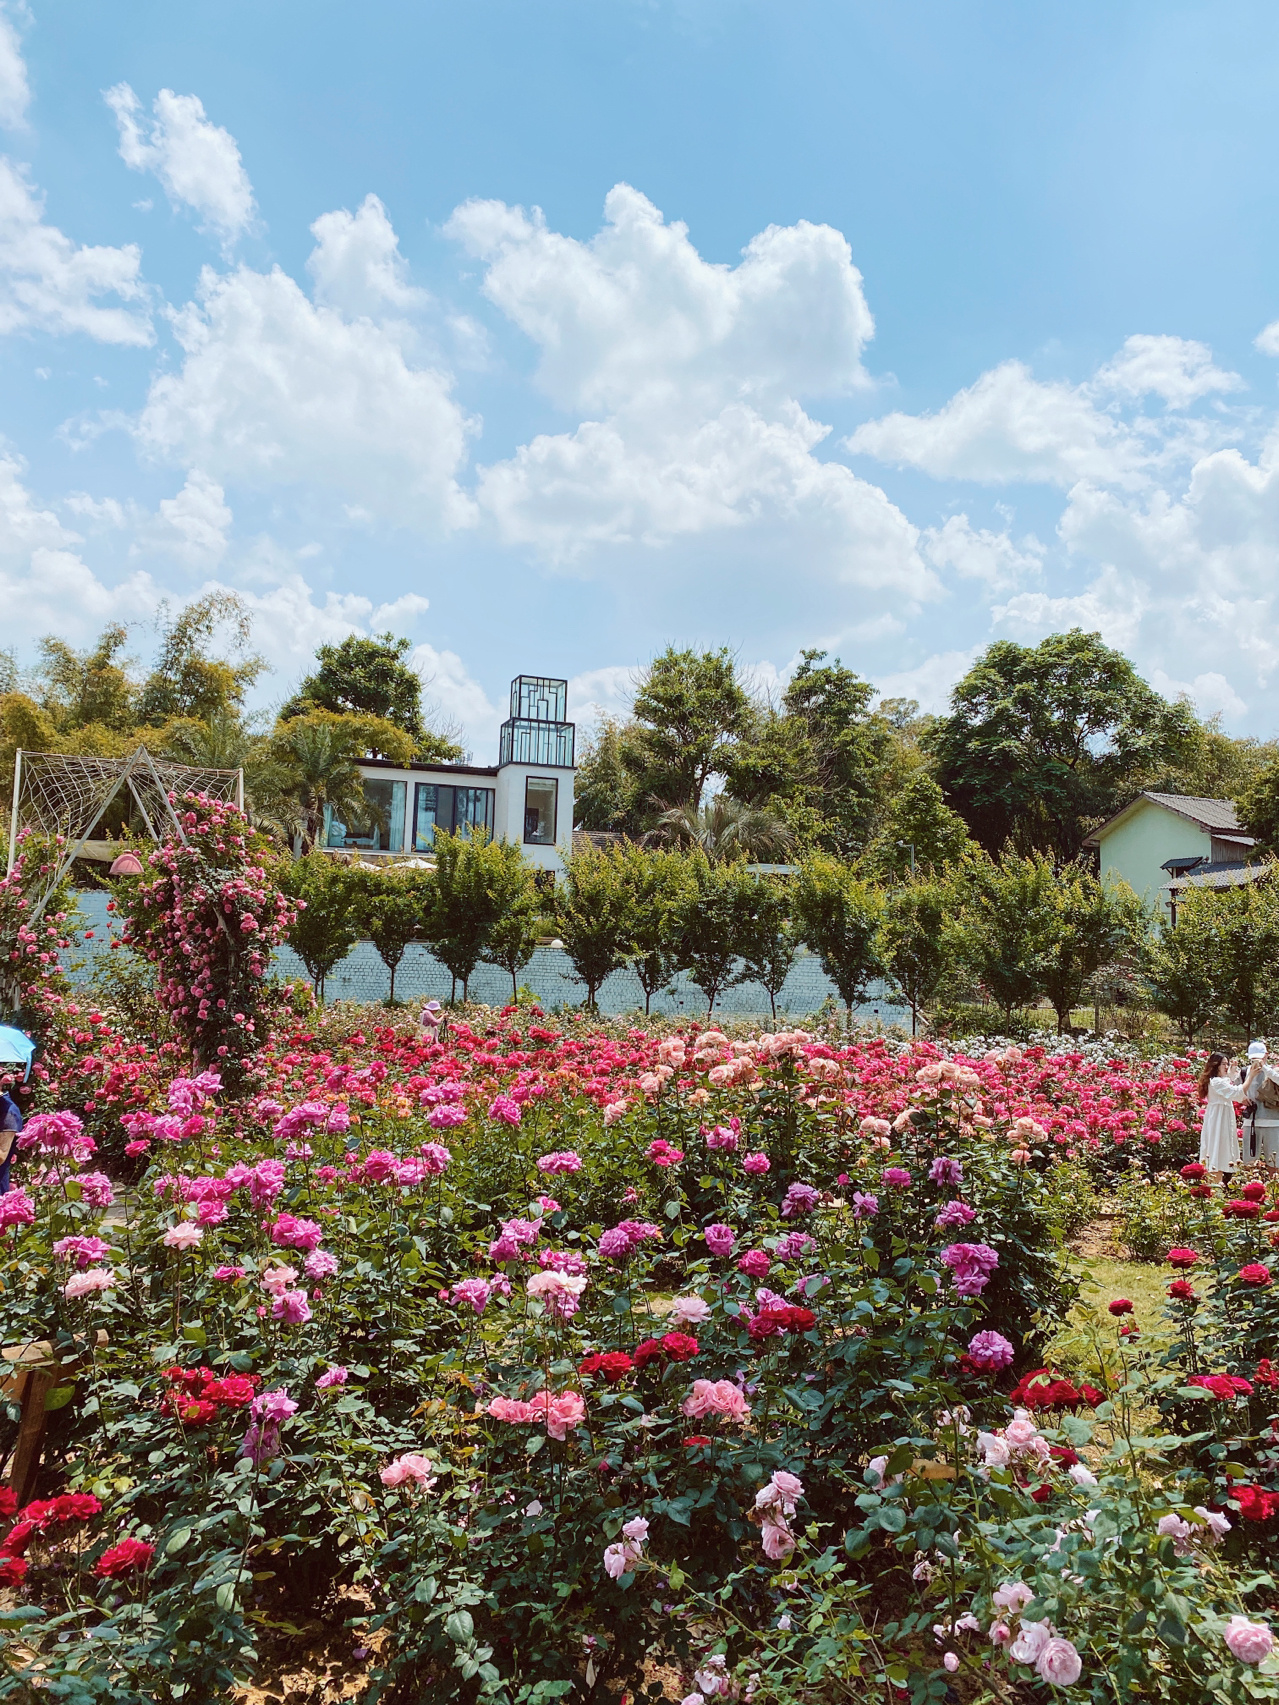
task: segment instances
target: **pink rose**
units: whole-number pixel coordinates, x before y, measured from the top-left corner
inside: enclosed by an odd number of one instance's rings
[[[1250,1621],[1242,1615],[1233,1615],[1224,1632],[1224,1640],[1232,1654],[1241,1662],[1249,1664],[1258,1664],[1268,1657],[1274,1645],[1274,1637],[1267,1625]]]

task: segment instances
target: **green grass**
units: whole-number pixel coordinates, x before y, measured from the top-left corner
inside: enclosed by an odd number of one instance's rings
[[[1169,1323],[1163,1316],[1169,1275],[1163,1266],[1103,1256],[1078,1257],[1075,1269],[1082,1282],[1082,1298],[1051,1342],[1053,1362],[1064,1372],[1096,1377],[1099,1355],[1112,1368],[1117,1355],[1119,1325],[1129,1322],[1138,1326],[1145,1349],[1162,1350],[1174,1337]],[[1109,1302],[1122,1297],[1134,1303],[1133,1313],[1118,1321],[1108,1313]]]

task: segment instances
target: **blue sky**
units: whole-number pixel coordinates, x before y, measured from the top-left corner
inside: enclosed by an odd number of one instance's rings
[[[509,677],[522,669],[570,676],[578,716],[624,703],[633,672],[667,642],[733,645],[764,691],[778,688],[803,645],[827,646],[883,688],[935,706],[982,645],[1082,624],[1126,648],[1163,691],[1186,691],[1235,731],[1273,734],[1279,642],[1279,273],[1275,267],[1278,13],[1260,5],[763,4],[737,0],[504,4],[43,5],[8,6],[0,63],[0,558],[11,642],[25,659],[49,630],[82,644],[108,619],[130,621],[145,656],[158,602],[226,585],[246,597],[272,668],[261,702],[282,699],[321,640],[389,624],[411,636],[436,697],[487,755]]]

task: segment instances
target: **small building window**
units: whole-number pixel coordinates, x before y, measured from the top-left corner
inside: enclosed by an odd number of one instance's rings
[[[526,783],[526,798],[524,820],[524,841],[528,844],[554,846],[556,841],[556,828],[558,781],[552,778],[528,777]]]
[[[492,837],[495,814],[495,790],[488,788],[454,787],[443,785],[418,783],[415,790],[413,845],[417,853],[433,851],[436,829],[450,833],[480,833]]]
[[[405,782],[365,777],[363,785],[363,806],[350,811],[351,822],[344,822],[335,815],[331,807],[325,806],[324,844],[331,848],[348,848],[382,852],[401,853],[404,849],[404,825],[407,788]]]

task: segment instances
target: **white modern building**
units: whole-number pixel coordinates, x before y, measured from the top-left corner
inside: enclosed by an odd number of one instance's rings
[[[437,828],[452,833],[480,830],[493,839],[519,843],[529,864],[556,874],[564,868],[563,852],[571,846],[574,808],[575,726],[566,720],[567,681],[522,675],[511,683],[510,716],[501,728],[498,761],[492,768],[465,763],[415,762],[406,767],[381,759],[360,760],[366,808],[361,823],[346,824],[326,811],[324,848],[374,859],[430,858]]]

